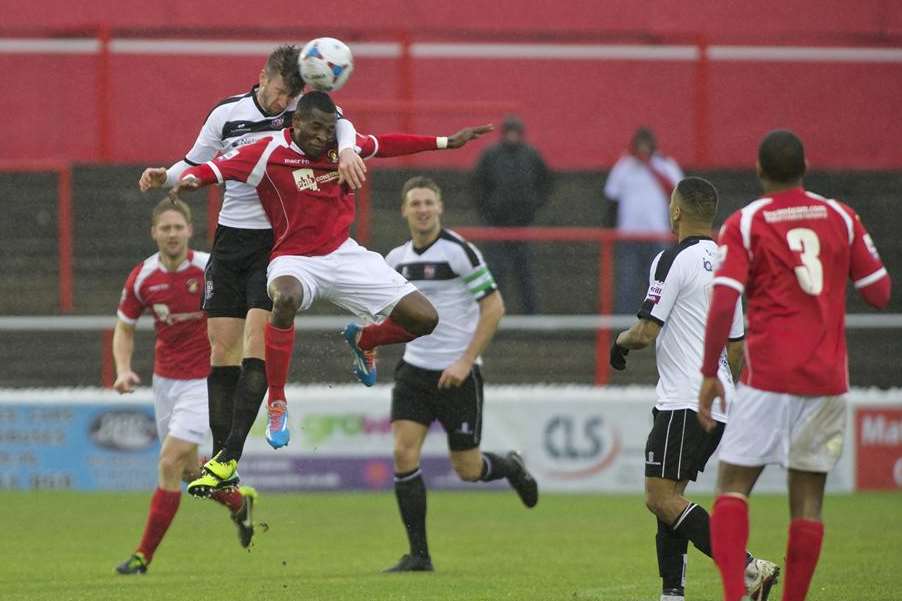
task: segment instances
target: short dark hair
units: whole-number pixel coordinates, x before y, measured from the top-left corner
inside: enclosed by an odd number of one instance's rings
[[[806,171],[806,165],[804,149],[802,142],[791,130],[773,130],[766,135],[759,146],[758,153],[758,162],[761,168],[762,174],[766,179],[777,183],[791,183],[801,179]]]
[[[277,47],[267,58],[264,68],[267,74],[271,76],[278,75],[282,77],[284,82],[288,89],[291,96],[296,96],[300,94],[304,87],[304,82],[300,74],[298,62],[300,51],[299,47],[289,44],[285,44]]]
[[[331,98],[327,93],[320,91],[314,91],[303,94],[298,102],[295,114],[305,117],[311,116],[313,108],[319,110],[325,113],[337,113],[337,108]]]
[[[184,201],[180,200],[171,201],[167,198],[163,198],[154,208],[152,212],[151,221],[152,226],[156,225],[160,217],[164,212],[171,211],[175,211],[181,214],[190,226],[192,223],[192,213],[190,207]]]
[[[433,190],[440,201],[442,196],[441,190],[437,183],[430,178],[423,176],[415,176],[408,179],[402,186],[401,194],[402,208],[406,201],[406,197],[410,190],[419,188],[423,188]]]
[[[691,176],[683,179],[676,185],[676,191],[679,195],[680,205],[692,216],[707,223],[712,223],[717,212],[718,200],[717,191],[713,184],[704,178]]]

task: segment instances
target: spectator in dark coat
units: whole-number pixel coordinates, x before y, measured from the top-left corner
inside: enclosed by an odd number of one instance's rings
[[[537,210],[547,202],[552,184],[549,171],[539,152],[524,141],[524,124],[516,116],[508,116],[502,124],[500,142],[484,151],[475,169],[474,189],[477,206],[484,224],[496,227],[523,227],[533,225]],[[487,261],[505,298],[513,298],[509,291],[509,280],[512,275],[518,280],[522,313],[533,314],[539,311],[533,271],[533,255],[531,245],[522,241],[507,241],[484,245]]]

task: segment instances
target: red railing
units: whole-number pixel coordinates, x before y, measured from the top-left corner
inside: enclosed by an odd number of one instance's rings
[[[581,227],[524,227],[502,228],[480,227],[455,227],[456,231],[469,240],[490,241],[572,242],[593,243],[599,244],[598,271],[598,314],[603,315],[610,315],[613,311],[614,288],[612,283],[614,271],[614,246],[616,242],[637,241],[655,242],[672,241],[672,235],[651,232],[645,233],[623,233],[608,229]],[[596,334],[595,368],[594,383],[599,386],[607,384],[609,378],[607,352],[610,341],[610,329],[599,329]]]
[[[71,165],[64,162],[44,161],[14,162],[0,161],[0,172],[35,173],[43,172],[57,174],[57,231],[58,253],[58,304],[60,313],[71,313],[74,306],[74,286],[72,262],[73,252],[72,197],[72,172]]]

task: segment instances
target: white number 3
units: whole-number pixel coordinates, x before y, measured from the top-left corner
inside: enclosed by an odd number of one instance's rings
[[[803,265],[794,268],[800,286],[804,292],[810,295],[819,295],[823,288],[823,270],[821,261],[819,260],[820,244],[818,236],[813,230],[806,228],[795,228],[787,232],[786,237],[790,249],[801,252],[800,258]]]

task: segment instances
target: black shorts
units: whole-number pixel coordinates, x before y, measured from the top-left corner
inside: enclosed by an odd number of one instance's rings
[[[267,268],[273,244],[273,230],[241,229],[218,225],[212,250],[205,272],[205,293],[201,308],[211,317],[224,317],[245,318],[249,309],[256,308],[272,311],[272,302],[267,293]]]
[[[687,409],[669,411],[653,409],[652,414],[654,422],[646,443],[645,454],[645,476],[661,478],[676,481],[690,480],[695,481],[716,449],[724,432],[725,424],[718,422],[716,428],[710,433],[704,430],[698,421],[697,412]]]
[[[474,365],[468,378],[458,387],[438,389],[437,385],[442,371],[424,369],[408,364],[402,360],[395,371],[395,384],[392,392],[391,421],[408,420],[429,426],[437,419],[447,433],[448,448],[453,451],[464,451],[479,447],[481,438],[483,398],[483,382],[479,367]]]

